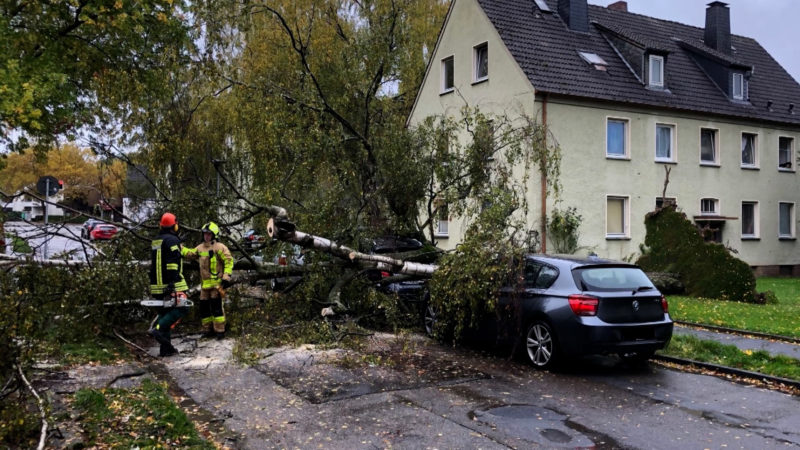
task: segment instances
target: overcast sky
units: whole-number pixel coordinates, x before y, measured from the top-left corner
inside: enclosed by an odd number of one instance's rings
[[[727,0],[730,9],[732,34],[753,38],[770,53],[773,58],[797,80],[800,81],[800,39],[796,38],[800,27],[800,0]],[[628,8],[630,12],[673,21],[702,28],[705,24],[705,9],[710,0],[627,0]],[[590,4],[605,6],[617,0],[589,0]]]

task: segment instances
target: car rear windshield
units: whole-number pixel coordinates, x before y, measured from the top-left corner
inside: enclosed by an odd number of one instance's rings
[[[575,269],[573,273],[576,283],[581,289],[589,291],[644,290],[654,289],[653,284],[646,275],[640,268],[627,266],[621,267],[595,266]]]

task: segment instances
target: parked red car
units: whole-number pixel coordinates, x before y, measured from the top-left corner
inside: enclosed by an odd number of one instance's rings
[[[117,234],[118,230],[116,226],[108,224],[97,224],[90,230],[89,235],[91,240],[104,240],[113,238]]]

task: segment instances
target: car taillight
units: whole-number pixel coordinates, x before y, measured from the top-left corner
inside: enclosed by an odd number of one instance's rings
[[[664,313],[668,313],[669,311],[668,303],[664,295],[662,295],[661,298],[661,305]]]
[[[579,316],[596,316],[599,302],[599,299],[595,297],[581,294],[573,294],[568,297],[569,304],[574,313]]]
[[[278,260],[278,264],[282,266],[286,266],[287,264],[287,259],[285,254],[281,254]]]
[[[381,277],[384,278],[390,277],[391,275],[390,273],[385,271],[381,271]]]

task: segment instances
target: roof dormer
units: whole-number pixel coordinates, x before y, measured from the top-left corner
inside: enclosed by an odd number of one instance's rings
[[[621,27],[593,22],[615,51],[620,55],[627,65],[636,76],[647,88],[665,90],[667,89],[667,63],[669,52],[662,43],[638,35]]]

